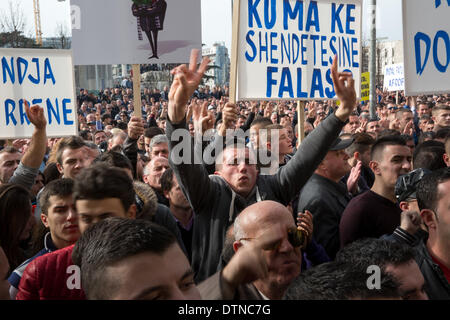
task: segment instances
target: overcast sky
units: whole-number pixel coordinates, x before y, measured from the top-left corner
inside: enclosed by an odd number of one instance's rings
[[[219,41],[223,41],[229,49],[231,46],[231,0],[202,0],[202,42],[209,47],[215,42]],[[389,40],[402,40],[402,34],[401,0],[377,0],[377,38],[381,38],[388,37]],[[40,0],[41,22],[43,37],[48,37],[55,36],[58,24],[64,24],[70,30],[70,8],[69,1],[59,2],[56,0]],[[0,0],[0,11],[5,12],[8,8],[8,2],[19,3],[26,17],[27,27],[26,33],[30,36],[35,36],[35,30],[33,10],[33,0]],[[368,19],[367,8],[368,0],[364,0],[363,17],[363,38],[367,38],[369,32],[367,24]],[[192,1],[190,0],[180,0],[183,1]]]

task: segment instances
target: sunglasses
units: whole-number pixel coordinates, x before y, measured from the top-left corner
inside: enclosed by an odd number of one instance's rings
[[[306,248],[307,242],[307,236],[305,232],[294,227],[287,229],[289,243],[295,248],[299,248],[303,249]],[[280,246],[281,245],[281,241],[277,241],[264,248],[264,250],[268,250],[270,251],[277,250]],[[254,240],[256,238],[242,238],[238,241],[244,240],[251,241],[249,240]]]

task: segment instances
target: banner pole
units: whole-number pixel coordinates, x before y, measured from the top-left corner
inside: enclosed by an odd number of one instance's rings
[[[141,79],[140,68],[140,64],[133,64],[132,67],[133,75],[132,79],[133,83],[133,98],[134,112],[134,116],[141,118],[142,118],[142,111],[141,90]]]
[[[298,123],[298,138],[299,144],[303,141],[305,137],[304,132],[304,128],[305,116],[304,111],[305,103],[306,102],[298,100],[297,103]]]
[[[231,54],[230,77],[229,100],[230,103],[236,103],[237,74],[238,54],[238,47],[239,29],[240,17],[239,12],[240,4],[240,0],[233,0],[232,33],[232,41]]]

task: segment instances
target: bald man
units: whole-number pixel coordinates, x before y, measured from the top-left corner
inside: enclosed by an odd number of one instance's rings
[[[293,237],[288,237],[288,232],[298,230],[291,212],[280,203],[272,201],[260,201],[243,210],[234,221],[234,239],[233,248],[235,252],[235,258],[241,255],[242,263],[229,265],[222,270],[200,284],[199,289],[203,298],[208,299],[258,300],[269,299],[274,300],[281,299],[292,281],[300,274],[302,258],[300,246],[291,243]],[[247,253],[255,251],[255,246],[261,246],[259,260]],[[263,274],[255,272],[253,277],[249,277],[248,268],[254,268]],[[267,242],[271,245],[261,245]],[[244,253],[248,259],[243,259]],[[248,263],[252,258],[254,263]]]
[[[160,179],[162,175],[169,166],[168,158],[156,156],[152,158],[150,162],[148,163],[144,169],[144,173],[143,178],[144,182],[150,186],[155,192],[158,198],[158,202],[165,205],[169,207],[168,199],[164,195],[161,186]]]

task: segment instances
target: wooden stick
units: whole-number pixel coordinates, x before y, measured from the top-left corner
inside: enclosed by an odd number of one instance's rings
[[[303,141],[305,137],[304,132],[304,127],[305,117],[304,112],[305,102],[303,101],[299,101],[297,102],[298,122],[298,139],[300,143],[299,144]]]
[[[238,52],[239,27],[240,19],[239,8],[240,10],[240,0],[234,0],[233,5],[233,12],[232,35],[231,59],[230,72],[230,76],[229,99],[229,103],[236,103],[237,81]]]
[[[134,116],[141,118],[142,118],[142,111],[141,90],[141,79],[140,68],[140,64],[134,64],[132,65],[133,75],[133,79],[132,77],[133,85],[133,98],[134,112]]]

